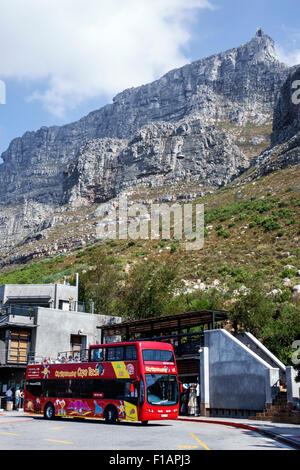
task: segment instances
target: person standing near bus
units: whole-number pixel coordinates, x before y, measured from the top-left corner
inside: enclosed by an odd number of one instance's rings
[[[21,387],[20,389],[20,408],[23,408],[24,404],[24,391]]]
[[[183,393],[181,395],[181,399],[180,414],[184,416],[188,415],[188,407],[189,395],[189,391],[188,389],[184,389]]]
[[[15,392],[15,409],[18,410],[19,408],[21,395],[20,388],[17,388]]]
[[[199,377],[197,377],[196,392],[197,401],[197,405],[196,416],[200,416],[200,384]]]
[[[196,384],[192,384],[190,388],[190,391],[188,405],[188,414],[191,415],[195,415],[196,413],[197,403],[196,388]]]
[[[12,399],[13,393],[11,388],[10,386],[6,392],[6,397],[7,401],[12,401]]]

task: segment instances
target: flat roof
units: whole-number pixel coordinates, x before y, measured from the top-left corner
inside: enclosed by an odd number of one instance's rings
[[[97,328],[102,330],[103,336],[124,335],[127,339],[132,338],[136,334],[141,334],[146,337],[152,337],[159,334],[174,331],[179,332],[185,329],[198,326],[204,326],[206,325],[213,329],[216,322],[227,320],[228,316],[227,311],[213,310],[202,310],[198,311],[189,312],[139,320],[129,321],[108,325],[97,326]]]

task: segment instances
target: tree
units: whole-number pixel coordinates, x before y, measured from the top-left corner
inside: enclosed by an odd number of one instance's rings
[[[291,365],[295,367],[292,360],[292,356],[295,351],[291,347],[296,340],[300,340],[300,306],[287,301],[281,304],[277,304],[276,315],[268,319],[262,327],[261,334],[262,341],[266,347],[272,351],[285,365]]]
[[[169,306],[176,291],[181,284],[178,278],[178,268],[166,262],[162,262],[148,260],[134,265],[132,269],[126,276],[124,285],[122,290],[119,304],[120,310],[125,317],[130,320],[160,316],[167,313]]]
[[[81,290],[84,295],[84,300],[88,301],[92,300],[95,304],[95,313],[106,315],[119,315],[117,308],[117,303],[123,278],[123,273],[120,267],[119,262],[115,257],[102,254],[97,258],[96,268],[85,276],[86,277],[82,279],[83,283]]]
[[[258,279],[252,279],[248,284],[246,290],[240,292],[236,301],[231,308],[229,312],[229,317],[232,322],[235,331],[250,332],[259,339],[261,336],[262,329],[268,319],[272,318],[275,313],[275,305],[271,298],[267,296],[265,291]]]
[[[259,279],[252,278],[248,284],[246,293],[240,295],[230,310],[229,316],[234,326],[235,332],[250,332],[258,339],[276,356],[286,365],[293,365],[292,360],[293,351],[292,345],[296,340],[300,339],[300,307],[299,303],[295,302],[289,291],[284,292],[275,299],[267,293],[260,283]]]

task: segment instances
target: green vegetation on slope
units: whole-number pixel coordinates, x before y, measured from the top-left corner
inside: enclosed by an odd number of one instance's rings
[[[80,272],[80,300],[95,302],[97,312],[131,319],[208,308],[224,309],[228,310],[232,326],[235,330],[252,332],[284,362],[289,363],[292,353],[292,342],[300,338],[300,314],[299,300],[291,291],[292,286],[300,284],[298,274],[300,267],[300,177],[299,166],[295,166],[238,187],[235,182],[196,201],[205,205],[205,238],[204,249],[197,251],[186,251],[184,241],[154,240],[127,240],[98,242],[88,247],[77,249],[63,255],[19,267],[6,268],[0,275],[0,283],[51,283],[67,279],[74,284],[75,272]],[[204,290],[194,288],[205,283]],[[276,293],[269,294],[276,289]]]

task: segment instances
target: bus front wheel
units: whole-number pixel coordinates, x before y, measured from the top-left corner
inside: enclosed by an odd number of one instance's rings
[[[105,423],[110,424],[114,424],[117,422],[117,418],[118,418],[117,412],[115,408],[111,406],[111,407],[106,408],[104,414]]]
[[[53,403],[49,403],[45,406],[44,411],[44,418],[48,420],[50,420],[54,419],[55,415],[55,410],[53,405],[51,404]]]

